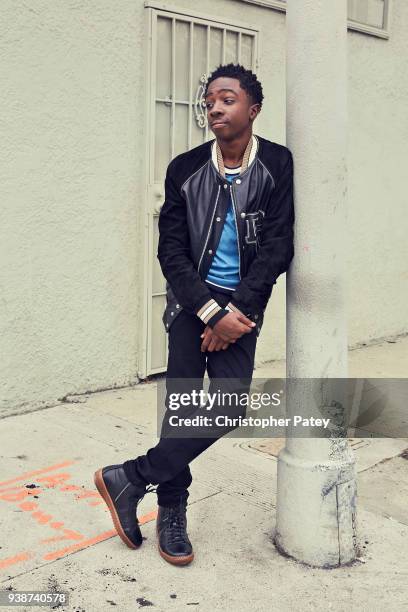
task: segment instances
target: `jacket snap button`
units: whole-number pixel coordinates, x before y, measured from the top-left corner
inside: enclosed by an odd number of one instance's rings
[[[236,182],[236,184],[239,184],[237,185],[241,184],[241,179],[237,179]]]
[[[216,219],[217,222],[220,222],[221,220],[220,216],[219,218],[218,216]]]
[[[243,211],[240,216],[242,216],[240,217],[244,219],[246,216],[246,215]]]
[[[211,249],[207,251],[209,252],[208,253],[211,255],[213,252]]]
[[[180,305],[178,304],[176,304],[176,309],[179,309],[180,307]]]
[[[228,185],[226,184],[224,184],[224,189],[227,189]]]
[[[172,315],[170,316],[174,316],[174,312],[169,313]]]

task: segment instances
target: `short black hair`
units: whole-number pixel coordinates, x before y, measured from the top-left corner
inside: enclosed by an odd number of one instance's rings
[[[259,104],[262,108],[262,102],[264,97],[261,83],[257,79],[257,75],[250,70],[239,64],[230,63],[225,65],[219,65],[208,77],[205,87],[204,98],[207,94],[209,84],[216,79],[220,77],[227,77],[239,80],[241,88],[245,90],[252,99],[254,104]]]

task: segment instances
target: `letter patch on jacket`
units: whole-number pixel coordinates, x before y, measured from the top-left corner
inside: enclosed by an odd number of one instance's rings
[[[245,242],[248,244],[253,244],[258,245],[259,238],[259,234],[262,226],[262,221],[265,216],[265,212],[263,210],[259,210],[252,213],[246,213],[246,229]]]

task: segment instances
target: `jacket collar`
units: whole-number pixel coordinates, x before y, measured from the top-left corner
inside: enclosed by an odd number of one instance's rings
[[[259,142],[257,137],[252,133],[252,146],[250,155],[248,163],[248,169],[255,158],[256,154],[258,150]],[[219,173],[219,169],[217,157],[216,152],[216,138],[211,147],[211,154],[212,162]]]

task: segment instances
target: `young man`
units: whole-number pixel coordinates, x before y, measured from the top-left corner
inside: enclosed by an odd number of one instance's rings
[[[176,157],[168,166],[165,184],[165,201],[160,214],[158,256],[167,284],[167,305],[163,319],[169,338],[167,378],[167,399],[173,380],[186,381],[186,390],[195,380],[199,388],[207,368],[210,381],[218,379],[251,381],[257,340],[262,324],[265,309],[278,276],[287,270],[293,256],[293,166],[291,152],[285,147],[252,134],[252,125],[262,107],[263,93],[255,74],[239,65],[228,64],[217,68],[207,81],[205,99],[209,123],[216,138]],[[158,444],[143,455],[119,465],[106,466],[95,473],[96,486],[110,509],[114,524],[122,540],[131,548],[139,548],[142,538],[136,515],[137,505],[152,485],[157,485],[158,505],[157,529],[160,555],[170,563],[182,565],[192,561],[194,554],[186,530],[186,511],[188,488],[192,481],[189,463],[215,441],[218,437],[174,438],[163,436]]]

